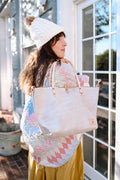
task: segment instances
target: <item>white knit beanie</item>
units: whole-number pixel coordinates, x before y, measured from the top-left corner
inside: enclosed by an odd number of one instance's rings
[[[30,28],[30,32],[31,38],[35,43],[38,49],[39,49],[51,39],[56,35],[61,32],[64,32],[64,29],[60,26],[52,22],[42,18],[35,18],[31,24]]]

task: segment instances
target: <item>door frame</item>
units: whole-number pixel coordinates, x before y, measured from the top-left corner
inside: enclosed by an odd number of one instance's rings
[[[117,63],[116,77],[116,81],[117,85],[116,92],[117,96],[116,101],[116,136],[115,159],[115,180],[119,180],[118,179],[120,176],[120,130],[119,132],[120,126],[120,94],[118,90],[119,88],[120,90],[120,81],[117,80],[120,79],[120,53],[119,54],[118,52],[120,52],[120,45],[120,41],[117,42]],[[100,0],[73,0],[74,4],[75,3],[77,11],[77,17],[76,15],[77,23],[77,47],[78,49],[79,46],[79,50],[77,49],[78,59],[77,60],[77,66],[80,71],[81,74],[82,70],[82,24],[82,9],[87,7]],[[93,180],[97,180],[96,179],[100,180],[104,180],[108,179],[106,178],[96,170],[90,166],[90,165],[85,162],[84,163],[84,169],[86,177],[88,177],[87,176]],[[117,35],[117,39],[119,39],[120,35],[120,13],[118,9],[120,9],[120,0],[117,0]],[[78,28],[79,30],[79,37],[78,34]]]

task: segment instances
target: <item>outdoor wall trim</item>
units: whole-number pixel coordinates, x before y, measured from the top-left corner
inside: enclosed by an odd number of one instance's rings
[[[21,60],[20,54],[22,53],[20,49],[21,47],[21,40],[20,35],[21,37],[20,32],[21,34],[20,27],[20,12],[19,1],[15,0],[13,0],[11,3],[11,18],[14,17],[15,19],[15,34],[13,34],[14,39],[15,37],[16,49],[14,50],[12,46],[11,45],[11,50],[13,51],[12,55],[12,59],[13,75],[13,90],[12,88],[13,92],[13,108],[15,112],[17,108],[21,107],[21,92],[19,88],[19,80],[18,82],[19,74],[21,69],[20,68],[21,64],[20,60]],[[15,53],[13,52],[15,51]]]
[[[5,6],[8,2],[8,0],[5,0],[2,4],[1,2],[0,9],[0,13],[1,13]]]
[[[73,0],[73,3],[78,4],[79,4],[86,1],[87,0]]]
[[[85,1],[88,5],[88,0],[73,0],[73,3],[77,4],[76,5],[80,4],[84,2],[85,4]],[[89,0],[89,4],[91,4],[99,0]]]
[[[10,10],[11,2],[9,0],[3,7],[2,9],[1,7],[0,16],[1,17],[10,16]]]
[[[102,175],[102,174],[97,171],[88,164],[85,162],[84,163],[84,168],[85,166],[84,171],[84,173],[88,178],[89,176],[91,180],[97,180],[95,179],[100,180],[107,180],[107,178]],[[85,168],[87,167],[86,166],[89,166],[89,168]],[[94,169],[94,171],[92,170]],[[89,172],[88,170],[89,169]]]
[[[21,49],[22,45],[22,32],[23,34],[22,29],[22,3],[23,2],[19,1],[19,34],[20,46],[19,51],[20,49],[20,72],[22,69],[23,65],[22,61],[23,63],[22,58],[22,47]],[[23,94],[21,90],[21,107],[23,104]]]
[[[50,8],[46,10],[38,17],[41,17],[45,14],[51,10],[53,9],[51,8]]]

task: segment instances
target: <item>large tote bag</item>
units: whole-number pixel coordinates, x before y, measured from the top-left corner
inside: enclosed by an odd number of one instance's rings
[[[96,118],[97,105],[98,99],[98,94],[99,88],[97,87],[81,87],[80,84],[79,80],[75,71],[74,66],[73,68],[75,75],[76,80],[78,87],[68,88],[70,87],[59,88],[54,86],[54,75],[55,69],[57,62],[54,62],[51,67],[50,72],[50,81],[52,78],[52,81],[50,87],[45,87],[33,88],[33,92],[32,93],[34,109],[36,116],[38,122],[42,133],[43,134],[47,136],[65,136],[67,135],[83,133],[96,129],[98,126]],[[71,62],[69,62],[72,66],[73,66]]]

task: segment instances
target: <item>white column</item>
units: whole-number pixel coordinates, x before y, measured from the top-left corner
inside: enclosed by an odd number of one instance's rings
[[[0,92],[1,92],[0,96],[1,102],[1,108],[4,109],[5,107],[5,101],[7,101],[7,97],[6,99],[4,99],[5,94],[7,96],[7,87],[8,89],[7,84],[7,79],[6,75],[7,73],[6,69],[7,71],[6,65],[7,67],[6,60],[6,54],[5,49],[6,51],[5,46],[6,46],[5,35],[5,22],[4,18],[0,18],[1,29],[0,32],[0,60],[1,64],[0,75],[1,88]]]
[[[10,39],[8,37],[8,19],[7,17],[5,18],[0,18],[0,23],[1,27],[0,32],[0,85],[0,101],[1,109],[6,109],[10,111],[12,110],[12,98],[10,96],[11,81],[12,77],[11,72],[12,68],[11,65],[11,61],[10,44]]]

